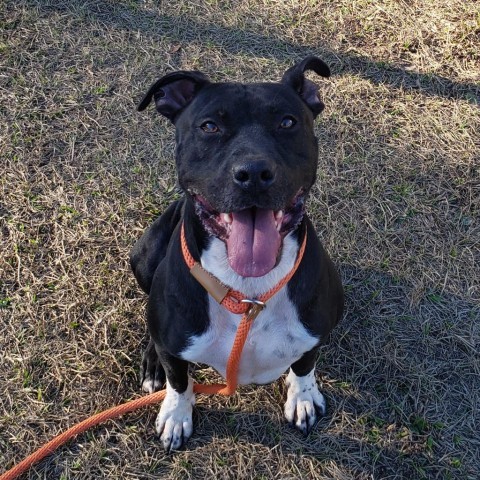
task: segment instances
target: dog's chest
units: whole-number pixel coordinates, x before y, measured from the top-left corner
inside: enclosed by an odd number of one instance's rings
[[[265,309],[257,316],[251,328],[241,356],[238,379],[240,384],[262,384],[274,381],[305,353],[310,350],[318,343],[319,339],[310,334],[300,321],[297,309],[288,296],[286,286],[268,301]],[[188,347],[180,354],[185,360],[207,364],[214,368],[225,378],[228,358],[230,354],[241,315],[231,313],[209,296],[209,313],[210,323],[208,329],[200,335],[191,337]],[[202,264],[212,273],[224,282],[227,272],[230,276],[227,283],[234,288],[239,286],[234,284],[242,282],[232,277],[222,257],[223,245],[214,243],[202,256]],[[256,279],[248,287],[243,283],[244,290],[255,290],[261,293],[268,290],[289,270],[290,260],[286,259],[281,261],[275,274],[262,280]],[[289,251],[287,242],[286,248],[285,253]],[[295,250],[293,244],[291,250]]]

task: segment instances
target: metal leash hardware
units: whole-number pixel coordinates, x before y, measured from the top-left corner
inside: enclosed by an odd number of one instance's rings
[[[253,321],[259,314],[262,310],[266,308],[266,303],[256,299],[244,299],[240,302],[250,304],[250,306],[246,314],[248,316],[246,317],[248,321]]]

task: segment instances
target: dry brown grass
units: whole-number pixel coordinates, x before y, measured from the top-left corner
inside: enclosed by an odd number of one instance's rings
[[[480,217],[479,4],[474,0],[378,1],[357,0],[202,2],[177,1],[160,7],[154,1],[5,1],[0,7],[0,227],[1,231],[0,286],[0,468],[8,468],[63,429],[91,413],[140,395],[137,373],[144,334],[144,298],[127,267],[128,252],[145,227],[175,196],[173,128],[152,113],[136,114],[135,104],[147,86],[167,69],[204,69],[214,80],[277,80],[284,69],[306,53],[317,53],[331,65],[334,75],[322,88],[327,107],[316,128],[321,144],[319,179],[310,200],[310,211],[326,246],[341,269],[347,292],[347,312],[318,363],[329,408],[327,415],[306,440],[284,424],[281,409],[285,392],[281,382],[267,387],[245,389],[232,399],[199,398],[195,421],[196,432],[184,451],[166,456],[152,433],[156,408],[147,409],[88,432],[30,471],[29,478],[64,479],[119,478],[192,478],[475,479],[480,471],[479,418]],[[198,371],[198,377],[213,378],[211,371]]]

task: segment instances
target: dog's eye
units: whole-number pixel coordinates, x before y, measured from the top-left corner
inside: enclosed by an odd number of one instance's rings
[[[296,120],[291,116],[285,116],[280,123],[280,128],[285,129],[287,129],[291,128],[296,124]]]
[[[219,129],[217,125],[213,122],[209,121],[205,122],[200,126],[201,129],[207,133],[215,133],[219,131]]]

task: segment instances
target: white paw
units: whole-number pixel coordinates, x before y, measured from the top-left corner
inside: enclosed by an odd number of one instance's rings
[[[155,423],[155,429],[161,440],[166,451],[178,450],[187,440],[191,435],[193,431],[192,411],[195,400],[195,396],[193,392],[193,381],[189,377],[189,383],[186,391],[181,394],[177,393],[170,385],[167,380],[166,395]]]
[[[162,384],[160,381],[152,379],[153,378],[147,378],[143,380],[142,385],[142,390],[147,393],[153,393],[156,391],[160,390],[162,386]]]
[[[308,434],[316,422],[318,414],[323,415],[326,413],[326,403],[324,398],[318,388],[313,370],[305,376],[299,377],[291,369],[286,379],[286,384],[288,388],[287,397],[284,410],[287,421],[301,431],[304,435]]]

